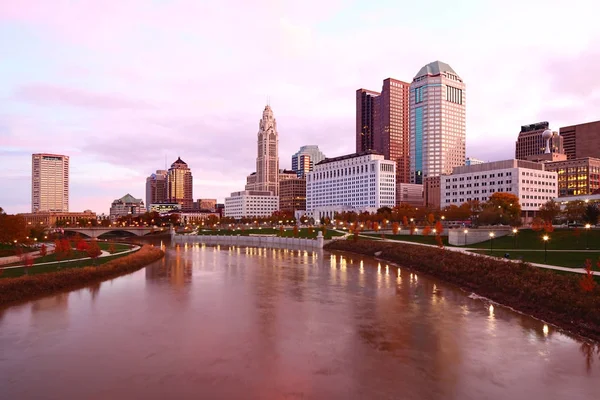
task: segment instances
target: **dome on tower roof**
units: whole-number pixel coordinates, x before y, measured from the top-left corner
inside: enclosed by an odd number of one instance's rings
[[[442,72],[450,72],[455,75],[458,75],[449,65],[443,62],[439,61],[434,61],[422,67],[416,75],[415,78],[428,75],[438,75]]]

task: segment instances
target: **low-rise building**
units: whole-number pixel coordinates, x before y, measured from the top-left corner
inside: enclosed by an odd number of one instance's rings
[[[217,201],[216,199],[198,199],[195,204],[195,208],[199,210],[206,210],[215,212]]]
[[[438,174],[438,176],[426,177],[424,179],[424,206],[435,209],[440,209],[441,205],[441,195],[440,191],[441,183],[441,178]]]
[[[294,213],[298,210],[306,210],[306,179],[294,177],[293,179],[287,179],[279,181],[279,210],[281,211]]]
[[[510,160],[491,162],[478,165],[455,167],[451,175],[445,175],[441,177],[441,206],[445,207],[452,204],[459,205],[470,200],[487,201],[492,194],[502,192],[510,193],[516,195],[519,199],[524,218],[532,218],[542,205],[548,201],[557,197],[558,190],[557,173],[544,170],[544,164],[521,160]]]
[[[129,194],[127,194],[119,199],[114,200],[111,205],[110,210],[110,219],[113,221],[121,217],[132,216],[132,217],[140,215],[145,213],[146,211],[143,200],[135,198]]]
[[[31,226],[52,227],[70,225],[76,225],[80,220],[89,221],[97,219],[96,213],[90,210],[86,210],[82,212],[41,212],[17,214],[24,218],[26,225]]]
[[[182,209],[181,204],[176,202],[162,202],[158,203],[154,203],[150,204],[149,209],[150,212],[157,212],[161,214],[170,213],[168,212],[174,211],[178,211]]]
[[[465,165],[469,166],[470,165],[476,165],[485,163],[485,161],[472,157],[467,157],[465,161]]]
[[[424,186],[421,184],[399,183],[397,185],[397,204],[407,204],[415,207],[419,207],[423,206],[424,202]]]
[[[307,215],[317,221],[322,218],[333,218],[336,213],[347,211],[364,212],[373,212],[382,207],[394,207],[396,203],[396,162],[389,160],[385,160],[383,155],[373,151],[366,151],[333,158],[328,158],[316,164],[312,172],[307,173]]]
[[[257,191],[245,190],[243,191],[233,192],[230,197],[225,198],[224,216],[238,219],[246,217],[262,217],[271,216],[274,212],[278,210],[279,204],[279,197],[272,194],[272,191]]]
[[[558,176],[558,197],[569,196],[590,195],[600,193],[600,159],[596,158],[587,157],[581,158],[545,163],[545,170],[557,172]]]

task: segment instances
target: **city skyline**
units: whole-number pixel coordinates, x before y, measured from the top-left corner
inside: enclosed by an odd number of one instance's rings
[[[163,166],[165,155],[170,161],[180,156],[193,167],[195,198],[212,197],[220,201],[245,183],[245,177],[255,164],[256,113],[270,100],[279,121],[281,170],[291,168],[290,157],[302,145],[315,144],[331,158],[355,151],[355,92],[358,87],[377,89],[387,77],[410,82],[416,70],[433,60],[442,60],[453,66],[468,85],[469,97],[466,120],[467,156],[488,160],[511,159],[520,125],[549,120],[551,129],[600,119],[594,112],[600,108],[600,84],[588,79],[600,54],[600,36],[594,29],[595,3],[576,1],[572,7],[560,10],[547,2],[509,3],[500,10],[474,2],[427,4],[444,16],[404,22],[399,28],[391,5],[348,6],[345,2],[322,3],[304,2],[302,6],[234,3],[218,11],[191,1],[165,3],[129,2],[80,2],[65,10],[65,2],[19,2],[0,7],[1,36],[0,52],[11,55],[3,63],[0,79],[0,150],[7,167],[0,173],[7,186],[0,205],[9,213],[30,211],[31,153],[59,153],[70,157],[70,210],[107,212],[111,201],[125,193],[144,199],[146,176]],[[520,20],[552,21],[572,18],[579,22],[567,31],[540,29],[537,24],[521,25],[519,30],[507,29],[506,22],[518,15]],[[215,36],[210,34],[223,22],[230,7],[241,10],[244,17],[226,16],[237,29]],[[418,41],[403,40],[401,52],[389,52],[389,45],[404,37],[409,38],[417,25],[422,30]],[[395,12],[417,13],[417,5],[397,4]],[[356,49],[368,44],[372,50],[369,58],[356,57]],[[321,11],[317,16],[310,10],[318,3]],[[356,39],[348,40],[349,31],[356,32]],[[232,151],[232,143],[241,150]]]

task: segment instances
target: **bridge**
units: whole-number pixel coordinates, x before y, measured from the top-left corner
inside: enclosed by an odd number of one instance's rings
[[[61,229],[65,232],[73,232],[90,237],[91,238],[96,238],[104,234],[111,232],[127,232],[132,234],[136,236],[143,236],[158,231],[169,232],[169,228],[140,227],[79,227],[81,228],[73,227],[65,227]]]

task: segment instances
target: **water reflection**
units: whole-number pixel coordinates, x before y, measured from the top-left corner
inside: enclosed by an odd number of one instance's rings
[[[427,398],[557,398],[557,394],[569,393],[569,398],[600,398],[599,347],[568,337],[551,326],[482,299],[472,299],[459,290],[409,270],[368,258],[300,249],[290,250],[182,244],[167,248],[167,257],[136,273],[78,291],[63,294],[0,311],[0,384],[9,398],[35,398],[52,392],[58,398],[87,398],[86,393],[102,393],[102,397],[188,398],[190,393],[202,393],[203,398],[400,398],[412,399]],[[37,376],[36,385],[30,385],[28,376]],[[61,367],[55,368],[57,358]]]

